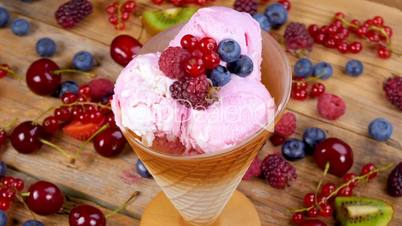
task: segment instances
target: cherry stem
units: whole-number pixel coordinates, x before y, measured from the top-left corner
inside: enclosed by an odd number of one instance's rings
[[[37,220],[36,215],[33,213],[24,200],[23,196],[24,197],[28,197],[30,194],[30,192],[26,192],[20,193],[14,188],[15,193],[18,200],[20,202],[24,205],[24,209],[25,208],[29,211],[31,215],[34,220]]]
[[[313,206],[299,209],[289,210],[294,213],[300,212],[303,212],[308,211],[312,209],[320,206],[320,205],[325,203],[325,201],[330,199],[336,195],[342,189],[346,187],[347,187],[353,183],[357,183],[361,181],[366,181],[372,175],[380,172],[385,171],[395,165],[392,163],[386,165],[385,166],[380,168],[376,168],[375,170],[369,172],[369,173],[359,176],[355,177],[351,180],[339,186],[336,190],[326,197],[326,199],[321,200],[321,202],[320,203],[316,203],[316,204],[317,205]]]
[[[12,70],[8,67],[2,66],[0,66],[0,70],[5,71],[12,77],[17,80],[22,81],[22,80],[21,76],[18,75]]]
[[[127,201],[126,201],[119,207],[113,211],[109,213],[105,216],[105,218],[109,218],[114,215],[123,210],[130,204],[130,202],[134,200],[140,193],[139,191],[135,191],[128,199]]]
[[[36,124],[41,124],[37,121],[39,121],[39,119],[49,112],[55,108],[56,107],[52,106],[50,107],[43,112],[33,120],[33,123]]]
[[[90,105],[99,107],[109,109],[111,110],[111,107],[106,105],[101,104],[92,102],[75,102],[73,103],[68,104],[64,104],[61,106],[71,107],[69,106],[80,105]]]
[[[48,141],[43,139],[39,139],[42,143],[47,145],[53,148],[69,159],[70,163],[74,163],[75,162],[75,158],[60,147],[55,144],[52,143]]]
[[[109,127],[109,124],[106,124],[104,125],[93,134],[85,141],[80,144],[82,145],[80,145],[78,150],[75,154],[75,158],[79,158],[77,157],[80,156],[82,151],[84,147],[85,146],[95,137]]]
[[[316,189],[315,196],[316,197],[315,200],[316,205],[318,205],[317,201],[318,199],[317,200],[319,190],[321,189],[321,186],[324,180],[327,175],[330,168],[330,162],[327,162],[325,166],[324,172],[320,180]]]
[[[19,194],[23,197],[28,197],[30,194],[30,192],[23,192]]]
[[[95,73],[86,72],[74,69],[60,69],[58,70],[53,71],[54,75],[55,74],[72,73],[81,74],[85,76],[87,76],[91,78],[97,77]]]
[[[12,120],[7,123],[3,129],[7,131],[11,129],[16,123],[18,120],[18,118],[13,118]]]

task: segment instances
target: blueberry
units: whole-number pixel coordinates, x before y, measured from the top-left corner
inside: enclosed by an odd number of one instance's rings
[[[12,31],[15,35],[20,36],[24,36],[28,34],[30,29],[30,24],[27,20],[23,19],[17,19],[12,23],[11,28]]]
[[[305,78],[313,74],[313,71],[314,67],[312,63],[309,59],[305,58],[301,58],[303,59],[298,60],[295,65],[294,68],[294,76],[299,77]]]
[[[305,146],[304,142],[298,139],[292,138],[290,139],[289,139],[283,144],[282,149],[282,153],[285,159],[290,160],[288,161],[293,161],[301,159],[305,157]]]
[[[10,17],[8,12],[7,9],[6,9],[2,7],[0,7],[0,27],[5,27],[8,23]]]
[[[267,7],[265,11],[265,15],[267,16],[268,20],[273,28],[278,28],[282,25],[286,23],[288,18],[288,14],[287,10],[282,6],[284,5],[277,3],[276,3]]]
[[[56,50],[56,44],[52,39],[48,38],[42,38],[38,40],[36,44],[36,51],[39,56],[44,57],[51,57],[55,54]]]
[[[59,97],[62,97],[65,93],[69,92],[74,94],[78,94],[79,92],[79,87],[77,83],[73,81],[65,81],[61,83],[60,91],[59,93]]]
[[[223,61],[228,62],[228,63],[236,61],[240,56],[241,52],[241,48],[240,46],[235,40],[231,39],[225,39],[221,41],[218,46],[218,53]]]
[[[141,176],[145,178],[152,178],[152,176],[148,171],[145,166],[142,162],[142,161],[138,159],[136,163],[136,167],[137,173]]]
[[[0,178],[4,177],[5,176],[7,171],[7,167],[5,163],[2,161],[0,161]]]
[[[29,220],[25,222],[24,222],[22,226],[43,226],[45,225],[41,222],[36,220]]]
[[[0,226],[6,226],[8,221],[8,218],[5,212],[1,210],[0,211]]]
[[[354,77],[356,77],[362,74],[363,72],[363,65],[361,61],[352,59],[348,61],[345,67],[345,73]]]
[[[93,67],[94,63],[94,59],[91,53],[90,53],[86,51],[80,51],[74,55],[73,62],[74,67],[80,70],[85,71],[90,71]]]
[[[227,64],[227,68],[230,72],[235,74],[241,77],[247,77],[253,70],[253,63],[251,59],[247,56],[245,55],[241,55],[239,59],[233,62]]]
[[[383,118],[376,118],[376,119],[372,121],[369,125],[368,129],[369,131],[369,135],[374,139],[378,141],[386,141],[391,138],[393,131],[393,127],[391,123],[387,120]]]
[[[263,14],[261,13],[257,13],[253,15],[253,17],[259,24],[261,28],[261,29],[267,32],[269,32],[271,29],[271,25],[269,21],[268,22],[268,18]]]
[[[308,128],[304,131],[303,136],[303,140],[306,146],[306,154],[313,154],[315,146],[322,141],[326,139],[326,134],[322,129],[312,127],[314,128]]]
[[[313,73],[314,76],[317,77],[322,78],[320,79],[326,80],[331,77],[333,73],[333,69],[331,65],[329,63],[325,62],[320,62],[314,66]]]
[[[227,84],[231,79],[231,75],[228,70],[224,67],[220,65],[211,71],[210,78],[214,86],[218,86],[221,87]]]

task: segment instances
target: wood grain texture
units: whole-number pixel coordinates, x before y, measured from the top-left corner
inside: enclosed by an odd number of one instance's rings
[[[371,161],[379,165],[402,160],[402,114],[386,101],[382,89],[382,82],[393,73],[402,74],[401,58],[395,57],[385,61],[378,59],[372,51],[366,49],[359,55],[340,55],[335,51],[315,46],[311,57],[314,62],[324,60],[332,63],[335,70],[333,78],[325,82],[328,91],[343,97],[347,104],[347,114],[337,121],[327,121],[318,116],[314,100],[302,102],[291,101],[287,109],[297,114],[298,124],[296,137],[300,137],[303,129],[313,126],[324,128],[331,136],[340,137],[352,146],[355,154],[355,164],[353,170],[357,172],[364,163]],[[129,148],[120,157],[113,159],[106,159],[93,154],[93,148],[89,144],[83,157],[74,168],[67,164],[65,159],[47,147],[33,155],[21,155],[10,147],[0,154],[0,158],[17,171],[38,179],[49,180],[62,186],[66,193],[81,200],[90,201],[108,209],[112,209],[124,202],[133,191],[138,190],[142,192],[138,199],[128,207],[126,212],[114,221],[110,221],[109,225],[136,225],[146,205],[160,190],[153,180],[139,178],[134,169],[136,157]],[[94,70],[98,75],[115,79],[121,69],[109,56],[108,44],[118,34],[108,22],[103,10],[108,1],[94,0],[95,12],[74,29],[64,30],[56,25],[53,15],[61,1],[43,0],[28,4],[15,0],[2,0],[0,4],[11,10],[14,17],[24,17],[32,22],[33,30],[29,36],[19,37],[12,35],[10,29],[0,29],[0,63],[9,63],[19,74],[24,75],[29,64],[37,58],[34,48],[35,40],[47,36],[52,37],[61,48],[53,59],[63,67],[68,66],[74,53],[80,50],[92,51],[101,65]],[[294,184],[283,192],[272,188],[259,179],[241,183],[239,190],[249,197],[257,207],[263,225],[289,225],[289,208],[301,207],[303,195],[313,190],[321,173],[310,157],[296,163],[299,177]],[[402,15],[398,1],[384,1],[376,0],[377,3],[360,0],[349,1],[345,0],[292,0],[292,9],[289,21],[298,21],[308,24],[314,23],[321,24],[328,23],[334,12],[343,11],[351,18],[363,19],[381,14],[394,30],[393,44],[395,49],[402,53]],[[17,115],[20,121],[35,118],[43,109],[59,104],[58,100],[32,94],[23,82],[5,78],[0,81],[0,126]],[[384,199],[393,204],[396,214],[391,226],[402,226],[402,200],[389,198],[385,192],[386,175],[381,175],[379,179],[357,190],[357,194]],[[367,137],[367,126],[370,121],[379,116],[385,117],[394,123],[395,130],[392,139],[385,143],[378,143]],[[358,78],[346,77],[342,72],[345,62],[350,58],[357,58],[364,62],[365,74]],[[76,151],[80,143],[61,135],[53,140],[70,151]],[[67,225],[67,214],[63,214],[45,218],[49,225]],[[124,32],[136,36],[141,31],[139,18],[127,23],[128,29]],[[27,212],[17,206],[10,214],[20,221],[28,217]],[[280,151],[266,143],[260,155]],[[155,8],[149,1],[140,0],[140,10]],[[222,0],[215,4],[231,6],[232,1]],[[67,77],[82,82],[88,79],[75,76]],[[145,43],[149,35],[145,34],[140,40]],[[327,180],[338,181],[340,180],[330,175]],[[392,3],[393,8],[378,3]],[[290,56],[293,64],[296,59]]]

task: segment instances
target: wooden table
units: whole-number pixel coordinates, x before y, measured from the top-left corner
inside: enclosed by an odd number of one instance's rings
[[[379,165],[402,160],[402,113],[386,101],[382,89],[382,82],[393,73],[402,74],[402,58],[394,57],[388,60],[379,60],[372,51],[365,50],[359,55],[341,55],[334,51],[316,45],[310,58],[315,62],[323,60],[332,62],[336,74],[325,83],[329,92],[342,96],[347,103],[347,114],[337,121],[328,121],[318,116],[314,100],[302,102],[291,101],[287,109],[296,114],[298,122],[296,137],[299,137],[306,127],[317,126],[325,129],[329,135],[341,138],[352,146],[355,156],[354,171],[358,171],[364,163],[373,162]],[[10,168],[11,174],[25,178],[28,184],[39,179],[51,181],[60,185],[68,197],[63,213],[41,219],[48,225],[68,225],[67,220],[69,210],[76,202],[87,202],[103,208],[108,211],[123,203],[134,190],[141,191],[141,195],[121,213],[109,219],[109,225],[138,225],[145,206],[160,190],[152,179],[141,179],[135,172],[136,155],[128,148],[119,158],[108,159],[92,155],[93,151],[89,144],[86,149],[86,153],[76,167],[69,166],[63,157],[45,146],[39,153],[31,155],[20,155],[9,145],[8,149],[0,154],[1,158]],[[97,74],[114,79],[122,68],[109,57],[109,44],[114,37],[119,34],[107,21],[104,9],[108,1],[94,0],[95,12],[78,26],[71,30],[64,30],[57,25],[53,15],[60,2],[65,1],[42,0],[29,4],[14,0],[2,0],[0,5],[7,7],[12,13],[13,17],[26,18],[32,22],[32,32],[26,37],[16,37],[7,29],[0,29],[0,63],[10,64],[19,74],[24,75],[27,68],[37,57],[34,50],[35,43],[39,38],[49,36],[56,40],[60,49],[53,59],[62,67],[68,66],[74,53],[80,50],[87,50],[94,53],[100,64],[95,70]],[[322,172],[316,166],[310,157],[295,163],[299,177],[293,185],[284,191],[275,190],[259,179],[241,183],[239,189],[253,201],[260,215],[263,225],[289,225],[290,214],[287,209],[301,207],[304,193],[313,191]],[[402,52],[402,14],[400,10],[379,4],[362,0],[292,0],[292,8],[289,21],[298,21],[308,24],[314,23],[321,24],[328,23],[335,11],[342,11],[351,17],[363,20],[376,15],[381,15],[394,30],[394,49]],[[45,109],[59,103],[56,99],[33,95],[24,83],[10,78],[0,79],[0,125],[17,116],[20,121],[35,118]],[[366,186],[357,190],[356,194],[384,199],[393,204],[396,213],[391,225],[398,226],[402,225],[402,199],[391,199],[385,192],[386,173]],[[384,143],[379,143],[367,137],[367,126],[370,121],[379,116],[386,117],[395,125],[392,140]],[[341,72],[348,58],[358,58],[364,62],[365,74],[357,79],[346,76]],[[19,225],[31,215],[20,205],[15,205],[9,213],[13,225]],[[81,143],[60,135],[54,141],[70,151],[76,150]],[[125,33],[137,36],[140,31],[140,19],[131,20]],[[140,0],[139,9],[157,8],[147,0]],[[268,144],[264,146],[261,156],[279,151]],[[390,0],[385,2],[396,7],[402,8],[399,0]],[[231,6],[232,1],[223,1],[216,4]],[[144,34],[140,41],[144,42],[151,36]],[[340,180],[330,175],[327,180],[338,181]],[[82,82],[86,78],[73,78]],[[293,64],[296,58],[289,56]]]

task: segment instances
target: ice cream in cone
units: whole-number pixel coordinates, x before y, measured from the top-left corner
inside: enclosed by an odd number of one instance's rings
[[[274,120],[283,110],[289,98],[291,82],[291,74],[286,57],[274,39],[267,34],[261,34],[258,24],[247,14],[220,7],[201,9],[185,26],[171,29],[152,38],[144,47],[141,53],[157,53],[153,55],[145,55],[135,58],[122,73],[117,82],[112,106],[116,116],[116,122],[123,130],[124,134],[131,146],[150,172],[165,194],[186,222],[191,225],[211,225],[216,221],[235,190],[252,161],[266,141],[274,124]],[[220,97],[225,97],[239,105],[251,107],[255,112],[241,110],[240,121],[218,122],[212,120],[216,111],[227,112],[229,108],[225,104],[213,104],[205,110],[195,110],[179,104],[165,93],[171,83],[168,78],[163,78],[163,72],[153,70],[158,67],[157,60],[160,55],[157,51],[162,51],[168,46],[177,46],[181,37],[189,32],[198,36],[207,35],[220,41],[227,36],[238,41],[242,49],[242,54],[249,54],[255,66],[252,73],[247,78],[235,78],[219,91],[223,93]],[[224,29],[227,17],[245,24],[242,28]],[[149,76],[153,78],[140,79],[136,86],[130,86],[137,78],[129,75]],[[130,94],[138,92],[144,94],[139,102]],[[205,26],[213,23],[226,34]],[[219,15],[217,21],[210,17],[211,13]],[[246,40],[239,40],[245,37],[238,38],[239,34],[246,34]],[[153,87],[152,93],[145,93],[149,87]],[[217,105],[218,110],[209,108],[213,105]],[[174,109],[163,107],[175,105]],[[197,116],[196,122],[191,121]],[[140,115],[141,119],[133,117]],[[210,128],[210,123],[216,127]],[[150,105],[144,104],[152,101]]]

